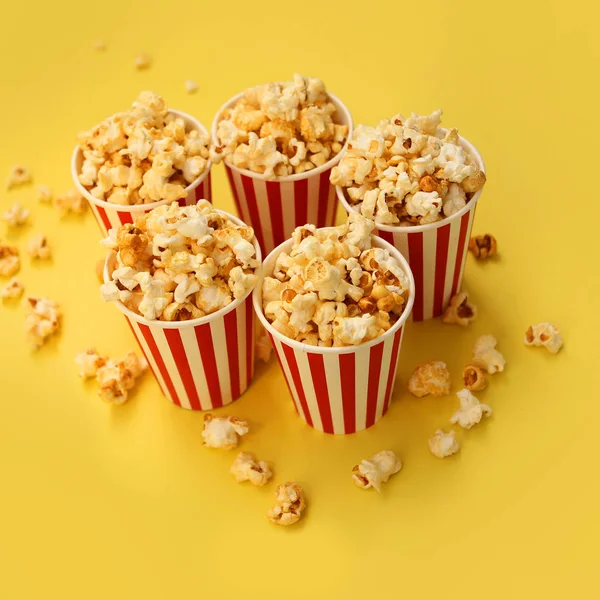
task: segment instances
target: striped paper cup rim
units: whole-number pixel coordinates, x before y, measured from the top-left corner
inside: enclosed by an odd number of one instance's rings
[[[253,286],[249,289],[243,297],[235,299],[228,305],[215,312],[200,318],[183,321],[172,321],[150,320],[146,319],[141,315],[127,308],[121,301],[111,302],[127,317],[150,327],[156,327],[164,329],[182,329],[199,326],[213,321],[223,317],[246,301],[249,296],[260,281],[260,276],[257,272],[257,280]],[[105,284],[112,280],[109,275],[116,259],[116,252],[113,250],[107,255],[104,266],[103,275]],[[225,216],[239,226],[247,226],[242,220],[222,210],[214,209],[220,214]],[[252,241],[256,254],[256,258],[260,263],[262,260],[262,254],[256,237],[254,234]],[[260,270],[259,266],[256,270]]]
[[[404,226],[404,227],[378,223],[375,223],[377,229],[383,231],[394,233],[422,232],[436,229],[445,225],[452,221],[461,217],[475,205],[481,195],[483,188],[480,188],[473,196],[465,206],[459,211],[450,216],[436,222],[422,225],[410,226]],[[459,143],[476,161],[480,169],[485,173],[485,166],[482,158],[479,152],[473,144],[461,136],[459,136]],[[337,196],[347,213],[354,212],[359,212],[359,205],[352,205],[348,202],[343,186],[335,186]],[[447,132],[446,128],[440,128],[442,131]]]
[[[349,129],[346,140],[341,150],[327,162],[320,166],[303,173],[274,178],[267,178],[262,174],[254,172],[250,170],[237,167],[225,159],[226,165],[234,171],[244,176],[266,181],[272,181],[281,183],[297,181],[318,175],[330,169],[338,163],[345,151],[350,137],[353,131],[353,122],[351,114],[343,102],[336,95],[327,92],[327,96],[336,106],[337,112],[344,117],[339,124],[347,124]],[[243,91],[227,101],[218,111],[213,121],[211,130],[213,141],[217,146],[218,137],[217,134],[218,123],[220,122],[222,113],[228,108],[236,103],[244,95]]]
[[[78,177],[80,172],[80,168],[83,161],[83,153],[80,147],[76,146],[73,152],[71,160],[71,175],[78,192],[90,202],[97,206],[107,209],[133,213],[142,212],[146,212],[152,209],[165,204],[170,204],[172,200],[160,200],[152,203],[132,205],[122,205],[98,199],[93,196],[80,182]],[[168,113],[183,119],[186,125],[186,129],[190,130],[194,129],[199,131],[210,137],[208,130],[200,121],[186,113],[172,109],[169,109]],[[185,188],[185,192],[186,196],[203,182],[207,178],[212,166],[212,162],[209,158],[205,169],[201,175]]]
[[[415,298],[415,284],[413,274],[407,261],[395,247],[376,235],[371,235],[372,247],[379,247],[387,250],[398,262],[409,280],[409,297],[404,311],[397,321],[382,335],[367,342],[354,346],[332,347],[321,347],[302,343],[285,336],[275,329],[265,316],[262,306],[262,283],[265,277],[271,275],[275,261],[281,252],[287,252],[291,247],[294,240],[288,240],[274,249],[264,260],[258,279],[253,292],[253,303],[254,309],[261,323],[273,337],[279,341],[300,351],[322,354],[342,354],[354,352],[359,349],[368,348],[377,344],[392,336],[404,325],[411,313]]]

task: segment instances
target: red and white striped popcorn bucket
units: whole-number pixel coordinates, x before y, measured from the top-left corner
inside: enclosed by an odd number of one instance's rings
[[[361,431],[375,424],[388,410],[393,389],[405,324],[412,310],[415,295],[413,277],[407,262],[393,246],[382,239],[372,236],[373,246],[387,249],[399,263],[409,279],[410,289],[405,311],[394,325],[381,336],[369,342],[356,346],[328,348],[309,345],[288,338],[276,330],[265,317],[262,306],[262,278],[271,274],[277,257],[282,251],[290,252],[292,239],[277,248],[265,259],[261,273],[261,280],[255,287],[253,298],[255,312],[268,333],[298,413],[307,424],[325,433],[338,434],[349,434]]]
[[[460,211],[453,215],[437,222],[425,225],[400,227],[381,224],[377,223],[374,233],[395,246],[407,260],[413,273],[415,282],[415,301],[412,315],[413,321],[422,321],[440,316],[448,305],[451,297],[461,290],[461,286],[471,232],[477,203],[482,191],[480,188]],[[460,137],[460,144],[475,160],[480,169],[485,170],[483,160],[474,146],[464,138]],[[353,211],[358,212],[359,206],[350,204],[342,187],[336,186],[337,197],[347,212]]]
[[[194,410],[212,410],[231,403],[243,394],[249,386],[254,372],[255,321],[252,306],[252,289],[242,298],[236,299],[223,309],[201,318],[187,321],[150,321],[130,310],[120,302],[114,302],[124,315],[164,395],[179,407]],[[105,283],[109,280],[116,263],[116,255],[113,251],[106,260],[104,275]],[[260,262],[262,255],[255,236],[253,241],[256,251],[256,257]],[[222,211],[218,211],[239,225],[245,225],[239,219]]]
[[[338,108],[333,118],[337,124],[348,125],[349,130],[347,139],[342,150],[322,166],[303,173],[269,180],[261,174],[237,167],[224,160],[224,165],[239,216],[253,227],[264,254],[268,253],[289,238],[296,227],[310,223],[318,227],[333,226],[335,222],[337,204],[335,196],[335,190],[329,181],[331,169],[338,163],[345,149],[353,128],[352,118],[346,106],[335,95],[328,94],[330,101]],[[212,124],[213,141],[218,144],[217,127],[224,110],[233,106],[243,96],[243,92],[232,98],[221,107]]]
[[[170,204],[171,200],[163,200],[147,204],[129,205],[125,206],[96,199],[79,181],[79,176],[84,159],[82,150],[77,146],[73,153],[71,163],[71,174],[77,190],[87,201],[104,236],[106,236],[111,228],[119,227],[126,223],[133,223],[136,217],[149,211],[163,204]],[[210,202],[212,198],[211,179],[210,171],[212,164],[209,159],[206,169],[197,179],[185,188],[186,197],[179,199],[178,203],[182,206],[196,204],[198,200],[205,199]],[[169,110],[169,113],[184,120],[187,132],[194,129],[206,135],[209,133],[202,124],[190,115],[176,110]]]

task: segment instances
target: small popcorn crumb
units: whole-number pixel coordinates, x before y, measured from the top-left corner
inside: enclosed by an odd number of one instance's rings
[[[204,416],[204,429],[202,433],[204,440],[204,445],[208,447],[226,449],[231,449],[237,447],[239,442],[239,437],[248,433],[249,429],[247,422],[242,421],[235,417],[214,417],[209,413]]]
[[[22,207],[19,202],[15,202],[11,208],[7,210],[2,214],[0,218],[10,227],[18,227],[24,225],[27,221],[30,214],[29,210]]]
[[[456,393],[460,402],[460,409],[451,416],[450,423],[457,424],[466,429],[470,429],[481,421],[484,416],[489,417],[492,413],[491,407],[482,403],[467,389],[463,389]]]
[[[255,353],[257,358],[266,363],[270,360],[272,350],[272,346],[267,332],[263,327],[257,327],[258,331],[257,334],[257,338],[255,342]]]
[[[55,302],[46,298],[27,297],[25,304],[28,313],[25,320],[25,330],[33,346],[38,348],[44,345],[48,337],[58,331],[60,324],[60,316],[59,305]]]
[[[495,238],[489,234],[474,236],[469,240],[468,248],[478,260],[483,260],[493,257],[497,252],[497,242]]]
[[[373,487],[379,494],[381,491],[381,484],[387,482],[392,475],[399,472],[402,467],[402,463],[393,451],[385,450],[378,453],[369,459],[362,460],[359,465],[354,466],[352,470],[352,478],[357,486],[366,489]]]
[[[108,357],[99,355],[94,347],[84,352],[77,354],[75,358],[75,362],[80,370],[80,376],[85,379],[95,377],[99,368],[103,367],[108,362]]]
[[[303,488],[297,482],[286,482],[288,483],[278,485],[275,495],[276,499],[276,505],[268,511],[267,515],[270,521],[276,524],[284,526],[291,525],[299,521],[306,506]]]
[[[452,297],[448,306],[445,310],[441,321],[446,324],[457,324],[461,326],[466,326],[476,319],[477,315],[477,310],[476,306],[468,302],[468,294],[465,292],[460,292]]]
[[[442,430],[437,430],[434,436],[430,438],[428,442],[431,453],[438,458],[444,458],[456,453],[460,450],[460,446],[458,440],[456,440],[454,431],[446,433]]]
[[[256,461],[255,457],[252,453],[241,452],[232,465],[230,471],[234,476],[237,482],[241,482],[250,481],[253,485],[260,486],[264,486],[272,476],[272,472],[267,462],[261,461]]]
[[[20,281],[16,278],[12,278],[7,284],[0,288],[0,297],[2,300],[19,298],[24,292],[24,287]]]
[[[149,68],[152,62],[151,57],[145,53],[141,52],[135,57],[134,62],[135,68],[139,70],[143,70]]]
[[[97,40],[93,45],[93,49],[98,52],[103,52],[105,51],[107,47],[106,42],[102,40]]]
[[[5,277],[12,276],[20,270],[20,260],[18,248],[0,243],[0,276]]]
[[[29,255],[33,259],[49,259],[51,256],[51,249],[48,243],[46,236],[42,234],[36,234],[29,242],[27,247]]]
[[[563,341],[558,327],[548,322],[543,322],[536,325],[530,326],[526,332],[524,339],[525,345],[530,346],[544,347],[550,352],[554,354],[558,353],[563,344]]]
[[[73,188],[55,198],[54,204],[61,217],[65,216],[69,212],[80,214],[84,212],[87,204],[84,198],[77,190]]]
[[[487,378],[485,370],[478,366],[469,364],[464,367],[463,372],[463,381],[466,388],[471,391],[480,391],[486,388],[487,384]]]
[[[17,186],[29,183],[32,181],[32,176],[28,168],[22,165],[17,165],[12,168],[7,181],[7,189],[11,189]]]
[[[503,372],[505,365],[505,360],[501,353],[496,349],[497,341],[493,335],[488,334],[480,336],[476,341],[473,349],[474,357],[470,363],[483,369],[490,375],[499,372]]]
[[[186,80],[184,85],[186,93],[190,94],[194,94],[199,88],[198,84],[195,81],[187,79],[189,80]]]
[[[419,398],[427,395],[440,396],[444,396],[450,394],[451,386],[450,375],[445,363],[441,361],[428,361],[415,369],[408,382],[408,388],[410,393]]]
[[[52,194],[51,189],[47,186],[39,186],[38,191],[38,200],[40,203],[49,204],[52,202]]]
[[[147,369],[148,365],[144,358],[140,358],[133,352],[129,352],[124,358],[117,360],[108,358],[104,364],[98,368],[96,374],[96,379],[99,385],[98,395],[104,402],[120,405],[127,401],[129,392],[134,386],[140,375]]]

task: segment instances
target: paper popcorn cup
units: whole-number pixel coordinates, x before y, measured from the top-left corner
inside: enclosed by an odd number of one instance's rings
[[[163,204],[171,204],[170,200],[163,200],[147,204],[124,206],[97,199],[80,183],[78,178],[84,158],[82,150],[77,146],[73,153],[71,163],[71,174],[77,190],[88,202],[104,237],[111,228],[118,227],[126,223],[133,223],[138,215],[143,214]],[[212,164],[208,159],[207,168],[197,179],[185,188],[186,197],[177,201],[182,206],[195,204],[201,199],[212,200],[211,177],[210,171]],[[208,136],[208,130],[197,120],[188,114],[169,109],[169,113],[184,120],[187,131],[195,129]]]
[[[410,289],[405,311],[394,325],[380,337],[361,345],[336,348],[323,348],[301,343],[284,336],[275,329],[265,317],[262,306],[262,278],[271,274],[277,257],[282,251],[289,252],[293,240],[289,240],[272,251],[263,263],[260,280],[253,292],[254,309],[261,323],[267,330],[298,413],[307,424],[325,433],[346,434],[358,432],[374,425],[388,410],[396,374],[399,355],[405,324],[412,310],[415,294],[413,277],[407,262],[392,245],[372,235],[373,246],[387,249],[399,263],[409,279]]]
[[[467,250],[477,203],[482,191],[481,188],[459,212],[438,222],[425,225],[401,227],[381,224],[377,223],[374,233],[395,246],[407,260],[413,273],[415,282],[415,300],[412,317],[415,322],[440,316],[449,303],[451,297],[460,291],[467,254]],[[464,138],[459,137],[460,144],[475,160],[480,169],[485,171],[484,163],[477,149]],[[348,213],[352,211],[359,212],[359,206],[350,204],[342,187],[336,186],[337,197]]]
[[[119,301],[115,303],[126,319],[164,395],[179,407],[194,410],[212,410],[231,403],[244,393],[249,386],[253,376],[254,364],[255,321],[252,306],[252,289],[242,298],[236,299],[226,307],[202,318],[179,322],[151,321],[132,311]],[[116,253],[112,252],[106,259],[103,281],[108,282],[116,263]],[[246,225],[237,218],[223,211],[218,211],[239,225]],[[256,257],[260,262],[262,255],[255,236],[253,241],[256,251]]]
[[[268,180],[261,174],[237,167],[224,160],[224,165],[239,216],[253,227],[264,253],[268,253],[289,238],[296,227],[309,223],[321,227],[334,226],[337,206],[334,187],[328,182],[331,169],[338,163],[347,145],[347,139],[341,151],[322,166],[304,173]],[[352,133],[353,125],[352,118],[347,108],[336,96],[328,93],[328,97],[337,109],[334,120],[337,124],[349,125],[348,140]],[[212,135],[214,143],[218,140],[217,127],[224,110],[233,106],[244,94],[240,93],[224,104],[218,112],[212,124]]]

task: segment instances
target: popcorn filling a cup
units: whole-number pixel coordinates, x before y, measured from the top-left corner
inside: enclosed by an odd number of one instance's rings
[[[262,249],[266,254],[290,237],[296,227],[311,223],[319,227],[334,226],[337,206],[334,189],[329,180],[332,167],[338,163],[352,130],[352,118],[346,106],[336,97],[327,91],[322,80],[295,75],[293,82],[266,84],[250,88],[227,101],[216,115],[212,125],[212,135],[215,146],[211,155],[213,163],[223,161],[238,213],[243,220],[253,226]]]
[[[407,262],[391,244],[372,234],[374,223],[359,214],[351,213],[344,225],[317,229],[313,224],[297,228],[290,239],[271,252],[264,262],[253,295],[254,309],[270,337],[298,413],[309,425],[326,433],[353,433],[370,427],[387,412],[393,388],[404,327],[414,303],[414,280]]]
[[[206,128],[190,115],[168,108],[161,96],[149,91],[140,93],[130,109],[107,118],[90,130],[80,133],[71,161],[71,174],[77,190],[88,202],[103,234],[106,235],[111,228],[134,222],[136,217],[162,205],[176,201],[181,205],[193,205],[200,199],[211,200],[212,193],[211,186],[210,136]]]

